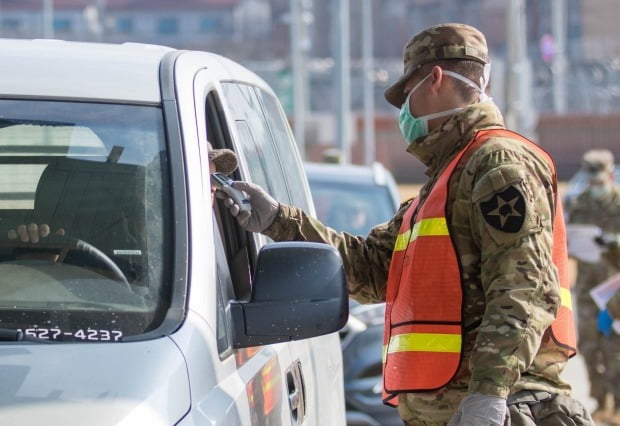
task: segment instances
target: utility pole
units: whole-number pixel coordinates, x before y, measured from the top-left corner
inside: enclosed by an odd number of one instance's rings
[[[349,5],[349,0],[333,0],[331,3],[333,9],[332,16],[332,25],[331,25],[333,44],[335,52],[335,69],[336,75],[335,82],[336,84],[335,91],[337,102],[337,129],[336,142],[340,149],[343,163],[349,163],[351,158],[350,147],[350,137],[349,130],[351,113],[350,112],[350,32]]]
[[[54,5],[53,0],[42,0],[42,20],[43,34],[43,38],[54,38],[54,25],[53,27]]]
[[[291,47],[291,67],[293,87],[293,110],[294,134],[301,157],[305,159],[305,92],[304,88],[305,74],[305,63],[303,55],[302,42],[302,13],[300,0],[290,0],[290,25]]]
[[[506,18],[507,40],[506,92],[506,122],[507,126],[531,137],[534,129],[534,123],[536,116],[532,100],[532,84],[531,65],[528,57],[526,35],[525,6],[524,0],[509,0]]]
[[[106,29],[106,24],[107,0],[95,0],[95,3],[90,3],[84,8],[83,15],[87,25],[91,37],[96,41],[100,41],[104,38],[104,34]]]
[[[566,0],[552,0],[551,8],[552,22],[552,30],[554,51],[551,67],[553,75],[553,101],[554,111],[558,114],[563,114],[566,110],[566,70],[567,66],[566,55],[566,40],[567,36],[566,31],[567,24],[566,5]]]
[[[375,114],[374,91],[374,72],[373,33],[372,10],[372,0],[362,0],[362,24],[363,28],[362,41],[363,70],[364,94],[364,158],[365,164],[370,165],[375,161]]]
[[[305,159],[305,130],[306,126],[305,120],[308,107],[307,95],[308,81],[306,67],[307,57],[311,49],[312,41],[309,33],[310,27],[314,20],[314,14],[312,0],[290,0],[290,29],[291,63],[293,107],[294,134],[300,155]]]

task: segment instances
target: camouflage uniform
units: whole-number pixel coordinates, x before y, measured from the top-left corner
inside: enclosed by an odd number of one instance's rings
[[[588,361],[586,365],[591,386],[590,395],[597,400],[600,409],[604,411],[612,407],[606,407],[606,395],[610,393],[614,394],[615,406],[620,409],[620,389],[618,385],[620,378],[620,369],[618,357],[620,353],[620,336],[613,334],[608,338],[601,335],[597,329],[597,318],[599,310],[589,293],[592,288],[604,281],[616,272],[610,262],[592,263],[578,260],[578,266],[577,277],[574,289],[576,299],[579,351]],[[614,185],[610,191],[600,198],[592,195],[591,191],[586,190],[575,199],[569,209],[569,222],[576,224],[592,224],[598,226],[605,233],[620,233],[620,187]],[[605,161],[611,163],[603,167],[613,171],[613,158],[600,160],[598,154],[601,152],[592,150],[584,155],[584,169],[595,167],[598,162]]]
[[[447,218],[460,265],[463,290],[463,361],[457,374],[449,384],[437,391],[400,394],[398,410],[407,425],[445,425],[468,394],[477,392],[509,399],[509,414],[514,424],[592,424],[590,417],[581,404],[570,397],[570,386],[560,377],[569,356],[551,342],[545,332],[555,317],[559,304],[559,288],[557,272],[551,261],[552,225],[555,201],[553,176],[548,163],[529,147],[514,139],[494,137],[473,152],[468,152],[454,172],[449,184]],[[280,205],[276,219],[263,233],[278,241],[295,240],[329,243],[340,251],[345,265],[348,290],[352,298],[364,304],[385,301],[387,277],[395,241],[405,212],[410,204],[410,199],[402,205],[391,221],[374,227],[366,237],[334,232],[296,207]],[[429,179],[419,192],[420,202],[425,200],[436,180],[449,162],[480,129],[503,128],[503,119],[499,110],[491,101],[472,104],[450,117],[443,124],[409,146],[408,151],[426,164]],[[480,206],[494,200],[510,188],[516,190],[525,207],[520,211],[502,212],[501,225],[492,225],[491,214]],[[385,96],[394,106],[405,100],[397,91]],[[465,55],[472,52],[471,48],[454,47],[445,54]],[[430,43],[442,34],[430,31],[425,39]],[[406,64],[405,75],[412,75]]]
[[[614,320],[620,320],[620,291],[618,291],[609,301],[607,305],[607,308],[610,314]]]

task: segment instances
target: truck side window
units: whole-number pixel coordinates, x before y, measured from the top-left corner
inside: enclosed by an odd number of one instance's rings
[[[227,266],[230,273],[230,277],[234,291],[233,297],[240,300],[246,300],[250,297],[253,256],[249,254],[254,252],[254,243],[249,234],[240,228],[235,219],[227,211],[221,200],[216,200],[214,208],[225,254]],[[206,104],[206,118],[207,138],[214,148],[225,148],[234,149],[224,116],[220,100],[216,92],[212,91],[207,95]],[[233,175],[233,179],[241,179],[238,169]]]
[[[298,190],[298,188],[289,188],[287,184],[288,179],[283,167],[269,123],[265,116],[262,104],[258,95],[259,89],[249,85],[235,82],[223,82],[222,86],[226,99],[235,120],[235,125],[240,137],[238,144],[248,162],[248,166],[252,181],[260,185],[279,201],[290,204],[292,200],[290,194],[291,190]]]
[[[303,190],[305,179],[301,160],[294,149],[295,142],[285,115],[274,96],[260,89],[256,88],[256,92],[262,105],[264,115],[270,130],[276,154],[283,170],[286,170],[286,180],[289,191],[289,203],[310,212],[308,202],[309,194],[305,194]]]

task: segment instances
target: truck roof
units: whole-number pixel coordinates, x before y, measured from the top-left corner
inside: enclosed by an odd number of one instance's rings
[[[134,43],[112,44],[79,42],[45,39],[31,40],[9,39],[0,39],[0,51],[2,51],[2,79],[0,79],[0,96],[11,97],[26,97],[74,99],[144,103],[161,103],[159,65],[163,56],[175,49],[162,46]]]

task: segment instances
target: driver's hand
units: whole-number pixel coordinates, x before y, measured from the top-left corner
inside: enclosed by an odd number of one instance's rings
[[[50,228],[48,224],[39,224],[31,223],[27,225],[19,225],[16,230],[14,229],[9,230],[7,235],[10,240],[14,240],[18,238],[23,242],[38,243],[40,239],[44,238],[50,235]],[[60,228],[54,233],[55,235],[64,236],[65,232],[64,228]]]

